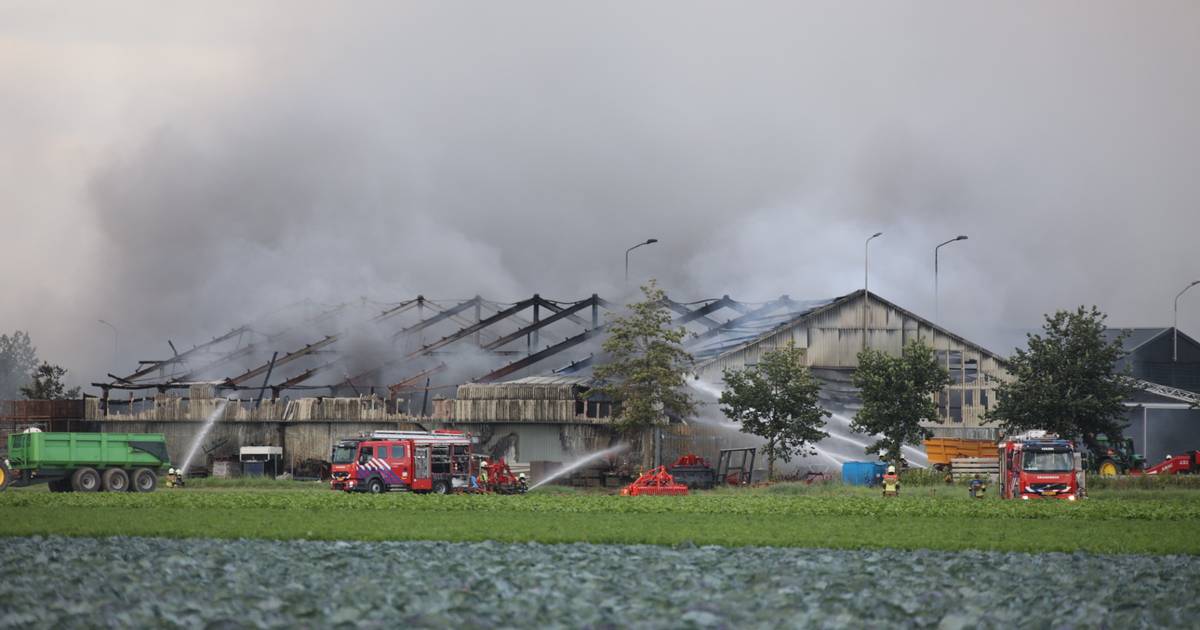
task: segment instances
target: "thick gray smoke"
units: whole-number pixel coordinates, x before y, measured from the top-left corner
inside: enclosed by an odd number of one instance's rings
[[[0,10],[0,168],[7,178],[0,192],[8,239],[0,329],[29,328],[45,357],[68,366],[78,382],[132,370],[135,359],[166,357],[168,337],[184,347],[297,301],[485,296],[510,301],[537,292],[554,299],[621,295],[624,249],[650,236],[662,242],[633,252],[630,275],[636,283],[654,275],[676,297],[828,297],[861,287],[863,238],[880,229],[886,235],[872,244],[872,289],[902,305],[932,317],[932,245],[962,232],[971,239],[943,249],[942,322],[1003,352],[1047,310],[1095,302],[1121,325],[1169,325],[1174,292],[1200,275],[1192,244],[1200,222],[1200,179],[1194,176],[1200,107],[1200,7],[1194,3],[945,3],[846,5],[652,3],[286,4],[189,8],[155,3],[60,7],[17,3]],[[1184,329],[1200,332],[1199,292],[1182,309]],[[121,329],[115,369],[111,333],[99,317]]]

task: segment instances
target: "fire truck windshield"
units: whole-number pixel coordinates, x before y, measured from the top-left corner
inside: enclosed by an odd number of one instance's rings
[[[1073,470],[1073,454],[1069,452],[1025,451],[1022,463],[1022,469],[1027,472],[1069,472]]]
[[[333,464],[345,464],[353,462],[357,444],[353,443],[344,443],[335,445],[332,452],[332,456],[331,460]]]

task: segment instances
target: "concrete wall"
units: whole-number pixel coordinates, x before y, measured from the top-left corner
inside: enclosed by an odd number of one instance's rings
[[[380,430],[414,430],[416,426],[408,423],[382,422],[303,421],[298,422],[217,421],[205,437],[193,465],[209,466],[212,459],[237,459],[240,446],[283,446],[285,466],[290,469],[292,463],[299,463],[306,459],[329,460],[332,444],[339,439]],[[173,463],[182,464],[188,450],[202,430],[205,422],[189,420],[147,421],[131,420],[106,420],[96,423],[102,432],[131,432],[160,433],[165,436],[169,454]]]

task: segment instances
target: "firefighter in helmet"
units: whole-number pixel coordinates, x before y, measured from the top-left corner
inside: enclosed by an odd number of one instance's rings
[[[521,494],[528,490],[528,483],[526,474],[522,471],[518,476],[518,490]]]
[[[488,463],[486,460],[481,462],[480,466],[479,479],[480,485],[486,487],[488,484]]]
[[[984,498],[986,490],[986,483],[981,478],[979,474],[975,474],[969,485],[969,495],[973,498],[977,498],[981,499]]]
[[[181,470],[172,467],[168,469],[168,487],[182,487],[184,484]]]
[[[895,466],[889,464],[886,472],[883,478],[883,496],[898,496],[900,483]]]

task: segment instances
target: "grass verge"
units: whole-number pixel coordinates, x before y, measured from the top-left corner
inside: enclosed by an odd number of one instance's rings
[[[412,540],[646,544],[751,545],[819,547],[848,549],[879,548],[961,550],[970,549],[1037,552],[1078,551],[1114,553],[1200,554],[1200,524],[1192,521],[1148,522],[1113,520],[1090,522],[1085,530],[1063,521],[954,517],[945,518],[913,517],[886,519],[864,516],[818,516],[652,513],[543,513],[497,512],[467,516],[460,512],[438,511],[371,513],[321,509],[304,511],[254,508],[231,509],[14,507],[6,509],[0,524],[0,536],[56,535],[97,537],[124,536],[346,540]]]

